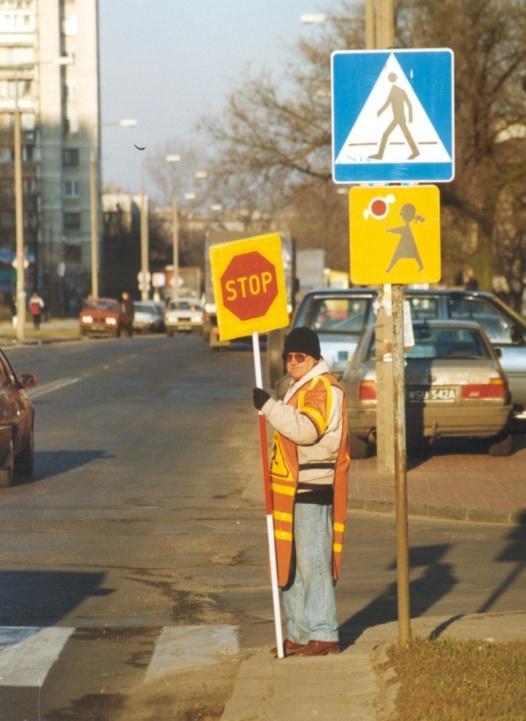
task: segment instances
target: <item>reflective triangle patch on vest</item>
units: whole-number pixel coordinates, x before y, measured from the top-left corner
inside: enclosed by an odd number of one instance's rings
[[[275,434],[271,461],[270,470],[271,476],[279,477],[293,482],[293,476],[285,461],[285,457],[280,442],[279,436]]]

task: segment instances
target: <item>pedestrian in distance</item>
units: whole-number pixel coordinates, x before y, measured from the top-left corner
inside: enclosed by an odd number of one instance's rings
[[[133,330],[134,310],[133,301],[127,291],[123,291],[121,295],[120,307],[121,319],[121,328],[126,331],[128,337],[133,337]]]
[[[32,318],[33,323],[33,327],[36,331],[40,329],[41,319],[45,305],[43,300],[38,293],[39,292],[34,291],[30,298],[30,311]]]
[[[253,390],[253,403],[275,429],[274,443],[270,468],[278,578],[287,620],[287,637],[284,643],[285,655],[314,656],[339,652],[338,626],[336,616],[335,587],[339,574],[347,509],[347,480],[349,465],[346,400],[343,389],[332,375],[321,355],[318,336],[310,329],[298,326],[286,336],[283,357],[291,383],[283,401],[275,400],[260,387]]]

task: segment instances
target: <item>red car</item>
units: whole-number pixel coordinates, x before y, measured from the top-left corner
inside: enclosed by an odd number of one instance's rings
[[[118,299],[109,298],[100,298],[87,300],[84,305],[80,313],[79,320],[80,331],[81,335],[104,334],[116,337],[120,336],[123,324],[123,320]]]
[[[38,383],[38,377],[33,373],[27,372],[21,373],[18,379],[4,353],[0,350],[0,486],[9,486],[12,482],[16,471],[30,476],[33,472],[34,454],[34,408],[24,389],[35,387]]]

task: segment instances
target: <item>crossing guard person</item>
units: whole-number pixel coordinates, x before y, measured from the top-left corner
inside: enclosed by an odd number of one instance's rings
[[[287,638],[284,643],[285,655],[313,656],[339,652],[334,586],[338,579],[347,509],[347,480],[349,465],[346,399],[344,392],[321,357],[319,339],[315,332],[305,327],[297,327],[286,336],[283,357],[291,383],[283,401],[274,400],[261,388],[253,389],[254,406],[264,414],[275,430],[274,444],[270,469],[279,586],[283,589],[282,597],[287,620]]]

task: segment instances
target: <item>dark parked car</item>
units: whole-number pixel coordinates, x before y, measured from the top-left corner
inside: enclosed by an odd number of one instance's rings
[[[99,298],[86,300],[79,316],[80,335],[90,335],[101,334],[110,335],[116,337],[120,336],[123,324],[123,319],[118,299],[110,298]]]
[[[526,320],[494,295],[486,292],[444,288],[419,289],[407,287],[404,294],[410,303],[413,320],[446,319],[476,321],[482,326],[494,348],[500,349],[500,363],[507,377],[514,407],[514,417],[521,420],[526,419]],[[327,289],[310,292],[303,298],[294,315],[291,328],[303,325],[313,328],[319,335],[323,355],[336,375],[341,376],[351,358],[364,328],[375,323],[374,301],[377,294],[375,288],[350,288],[341,290]],[[267,359],[269,378],[278,395],[282,394],[284,369],[281,358],[282,336],[269,334]],[[327,323],[323,319],[326,306],[330,312]]]
[[[508,455],[511,451],[510,417],[512,409],[507,381],[499,362],[498,355],[479,324],[467,321],[430,320],[413,322],[415,345],[405,354],[406,426],[408,447],[426,440],[455,437],[488,439],[490,455]],[[370,326],[363,335],[343,379],[348,397],[348,403],[351,457],[366,457],[375,439],[376,431],[376,366],[374,328]]]
[[[17,377],[4,353],[0,350],[0,486],[9,486],[12,482],[16,471],[29,475],[33,472],[34,452],[34,408],[24,389],[35,387],[38,383],[37,377],[34,373],[26,372],[22,373]]]

